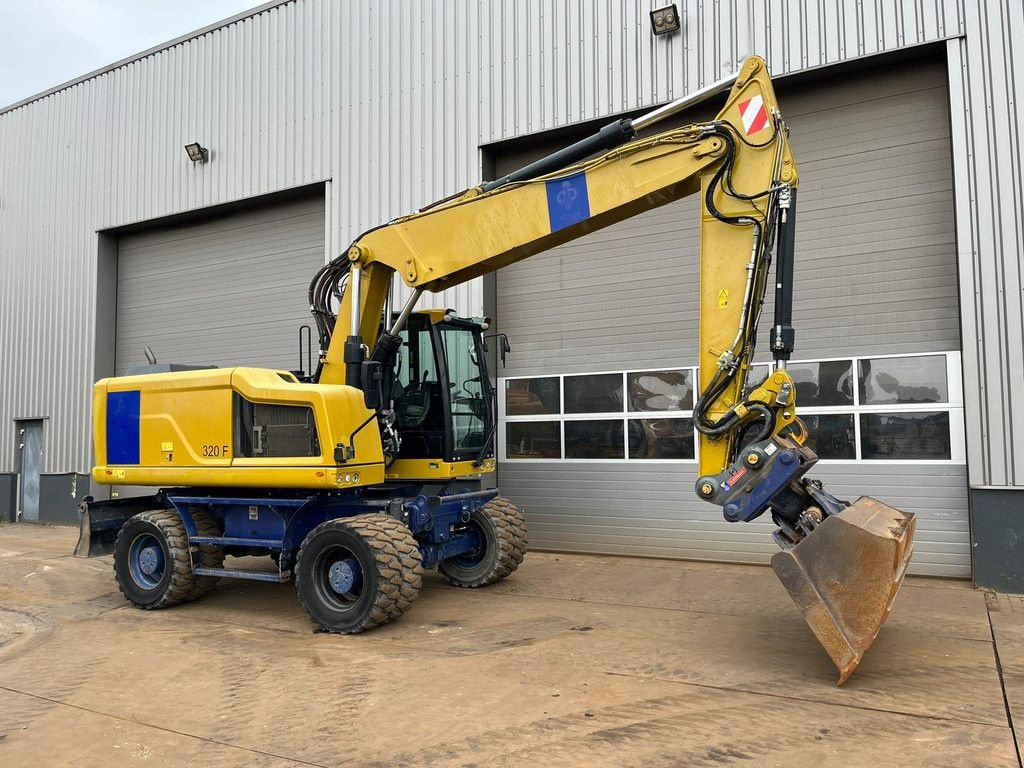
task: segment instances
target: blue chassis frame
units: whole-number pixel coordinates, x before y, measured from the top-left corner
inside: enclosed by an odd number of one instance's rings
[[[475,551],[484,543],[474,529],[455,531],[454,527],[468,522],[472,512],[495,497],[497,489],[428,496],[422,493],[412,496],[367,496],[361,488],[348,491],[328,492],[296,497],[238,497],[180,494],[173,491],[165,493],[165,498],[181,516],[191,544],[205,544],[281,553],[281,570],[291,568],[290,557],[314,528],[326,521],[375,512],[389,514],[407,526],[419,545],[424,567],[432,567],[443,560]],[[199,534],[191,512],[193,508],[201,508],[223,524],[223,536],[204,536]]]
[[[193,570],[229,577],[277,581],[293,567],[292,557],[309,533],[323,522],[371,513],[386,513],[407,526],[419,545],[424,567],[433,567],[446,559],[479,551],[484,543],[476,527],[455,528],[469,522],[471,513],[497,496],[498,489],[452,492],[446,487],[434,494],[426,494],[424,486],[413,485],[320,492],[259,491],[243,496],[244,489],[236,489],[240,495],[222,495],[214,489],[166,489],[144,499],[175,508],[184,523],[190,545],[214,545],[255,554],[279,553],[279,574],[231,569],[201,569],[193,548]],[[142,506],[153,508],[139,498],[98,503],[88,498],[83,505],[84,517],[92,518],[90,536],[97,555],[113,549],[111,536]],[[198,530],[193,515],[195,509],[202,510],[222,524],[224,533],[219,536],[202,535]]]

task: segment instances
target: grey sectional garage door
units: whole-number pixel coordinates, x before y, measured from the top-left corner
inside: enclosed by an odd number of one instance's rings
[[[293,369],[297,367],[297,327],[310,322],[306,289],[315,271],[324,263],[324,197],[320,195],[237,211],[231,215],[123,236],[119,242],[116,343],[116,370],[121,375],[130,365],[145,362],[144,349],[149,344],[160,362],[181,362],[223,366],[248,365]]]
[[[835,459],[815,471],[842,498],[871,494],[920,514],[913,572],[952,576],[970,576],[962,398],[959,393],[959,328],[948,109],[944,62],[918,62],[779,90],[801,173],[796,297],[797,360],[847,360],[848,369],[835,395],[849,407],[819,410],[823,425],[832,417]],[[765,563],[773,550],[770,522],[727,525],[716,507],[698,502],[694,495],[695,461],[658,462],[631,455],[628,439],[621,459],[595,458],[579,445],[578,413],[569,413],[564,375],[696,366],[698,204],[691,198],[644,214],[502,271],[497,276],[497,321],[514,344],[501,388],[517,396],[520,426],[505,409],[498,480],[503,492],[526,508],[533,547],[552,549]],[[505,173],[545,148],[535,146],[496,157],[496,174]],[[612,404],[593,417],[631,426],[630,408]],[[869,357],[935,354],[894,363]],[[562,386],[562,405],[542,402]],[[628,401],[628,385],[617,385],[620,398]],[[551,376],[533,384],[509,380]]]

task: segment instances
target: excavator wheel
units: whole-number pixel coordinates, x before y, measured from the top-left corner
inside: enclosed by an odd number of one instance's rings
[[[390,622],[408,610],[417,598],[422,584],[422,561],[418,545],[408,529],[393,517],[378,513],[326,521],[311,531],[301,545],[294,571],[296,587],[300,601],[314,622],[329,633],[353,634]]]
[[[179,515],[172,509],[161,509],[139,513],[128,520],[119,532],[115,542],[113,565],[119,589],[129,602],[142,609],[157,609],[169,607],[192,599],[197,586],[195,576],[192,571],[191,559],[185,527]]]
[[[475,529],[483,544],[478,550],[451,558],[440,563],[439,570],[453,585],[466,588],[473,588],[489,585],[507,577],[517,569],[525,557],[528,543],[527,527],[520,510],[506,498],[498,496],[471,513],[468,527]]]
[[[225,554],[223,548],[215,545],[201,544],[198,548],[198,556],[195,560],[196,564],[204,567],[217,568],[223,567]],[[204,511],[193,508],[190,512],[200,536],[221,536],[223,532],[216,520]],[[210,594],[215,588],[219,580],[217,576],[195,576],[195,585],[188,600],[195,600]]]

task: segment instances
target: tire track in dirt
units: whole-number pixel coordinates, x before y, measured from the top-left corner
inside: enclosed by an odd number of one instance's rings
[[[993,695],[964,697],[963,691],[978,689],[979,679],[985,680],[992,663],[983,657],[992,651],[984,647],[973,660],[941,658],[941,675],[937,674],[935,665],[926,658],[906,658],[883,665],[872,659],[869,668],[858,670],[856,676],[842,688],[819,684],[812,680],[795,681],[792,676],[754,674],[747,679],[739,672],[716,676],[701,670],[657,661],[648,663],[616,662],[601,665],[604,672],[773,696],[779,696],[824,704],[849,706],[911,715],[960,720],[965,722],[1001,725],[1005,722],[1004,712],[998,706],[998,678],[993,671],[988,677]],[[889,682],[897,674],[902,683],[894,688]]]
[[[742,704],[720,705],[712,693],[691,690],[685,694],[654,698],[583,712],[577,712],[484,731],[465,738],[431,748],[396,755],[384,762],[366,764],[378,768],[399,764],[412,766],[455,765],[521,765],[554,766],[601,765],[686,766],[696,768],[716,768],[736,764],[787,764],[786,755],[795,756],[815,747],[828,750],[839,732],[851,750],[861,742],[890,743],[896,755],[901,742],[927,733],[930,739],[941,731],[943,740],[966,751],[963,755],[950,755],[948,766],[991,766],[997,758],[991,753],[978,757],[996,733],[991,727],[884,713],[842,710],[801,701],[773,702],[749,693]],[[851,721],[856,722],[856,733],[849,730]],[[930,765],[942,765],[941,758]]]
[[[51,712],[57,705],[48,701],[23,694],[4,687],[0,687],[0,756],[2,756],[4,740],[17,731],[25,729],[40,718]]]

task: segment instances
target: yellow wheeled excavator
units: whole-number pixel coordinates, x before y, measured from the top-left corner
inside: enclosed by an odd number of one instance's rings
[[[797,167],[764,60],[752,56],[738,74],[636,119],[617,120],[593,135],[510,174],[369,230],[313,277],[309,298],[321,341],[318,365],[309,375],[266,369],[148,365],[94,385],[95,481],[156,487],[153,495],[84,503],[79,554],[113,553],[116,579],[127,600],[143,608],[159,608],[198,598],[221,577],[295,581],[301,602],[316,623],[330,632],[358,632],[398,618],[418,596],[423,568],[436,566],[454,585],[476,588],[506,577],[521,564],[528,534],[520,509],[493,489],[469,489],[461,479],[495,470],[495,397],[486,366],[486,318],[464,318],[449,310],[415,311],[423,292],[439,292],[691,193],[701,197],[699,390],[693,416],[699,436],[698,496],[722,508],[726,520],[745,523],[768,512],[778,528],[772,565],[845,682],[887,617],[911,555],[915,517],[865,497],[850,505],[832,496],[806,474],[817,461],[797,412],[796,389],[786,367],[795,342],[791,320]],[[773,260],[775,303],[770,338],[774,369],[763,383],[747,385]],[[713,120],[642,136],[655,123],[726,90],[725,105]],[[272,555],[276,572],[225,567],[225,555]],[[399,311],[392,312],[391,295],[396,273],[413,291]]]

